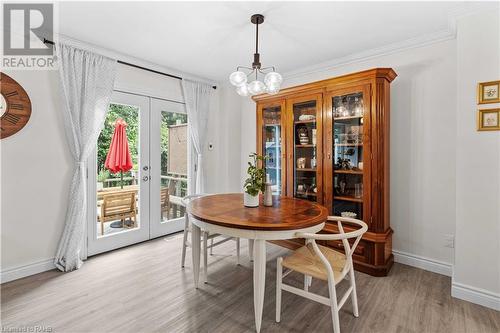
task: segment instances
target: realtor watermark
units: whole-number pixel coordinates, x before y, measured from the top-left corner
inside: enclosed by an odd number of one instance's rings
[[[54,332],[53,328],[49,326],[37,325],[27,325],[25,326],[9,327],[5,326],[1,326],[1,332],[4,333],[42,333],[46,332],[47,333]]]
[[[3,13],[3,49],[1,67],[9,69],[55,69],[55,57],[53,45],[44,42],[47,40],[54,41],[56,24],[55,19],[55,7],[54,3],[3,3],[2,7]]]

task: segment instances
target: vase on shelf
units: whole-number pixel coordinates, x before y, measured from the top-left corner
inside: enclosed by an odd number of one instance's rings
[[[308,128],[302,126],[297,129],[298,134],[299,138],[299,141],[301,145],[305,145],[309,144]]]

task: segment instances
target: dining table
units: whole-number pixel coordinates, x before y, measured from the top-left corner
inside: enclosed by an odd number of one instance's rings
[[[192,258],[195,289],[199,287],[201,236],[201,231],[220,234],[232,237],[245,238],[249,240],[250,252],[253,257],[253,275],[255,328],[258,333],[261,328],[265,287],[266,265],[266,241],[294,239],[297,232],[316,233],[323,229],[328,215],[328,210],[318,203],[286,196],[273,196],[272,206],[264,206],[262,195],[259,207],[244,207],[243,193],[224,193],[204,196],[191,200],[187,206],[187,210],[192,224]]]

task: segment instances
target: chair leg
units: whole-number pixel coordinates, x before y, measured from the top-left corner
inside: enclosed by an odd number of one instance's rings
[[[213,246],[214,240],[212,237],[211,241],[210,250],[210,255],[213,255]]]
[[[334,333],[340,333],[339,312],[335,287],[335,283],[334,281],[329,279],[328,281],[329,293],[330,302],[332,319],[333,329]]]
[[[182,252],[181,266],[183,269],[185,262],[186,250],[187,244],[187,240],[189,229],[189,221],[187,213],[185,216],[184,231],[183,239]]]
[[[354,274],[354,270],[352,264],[351,265],[351,266],[349,274],[351,286],[352,286],[351,299],[353,309],[353,313],[354,317],[359,317],[358,305],[357,300],[357,295],[355,279]]]
[[[312,280],[311,276],[305,275],[304,276],[304,291],[308,291],[309,287],[311,284],[311,280]]]
[[[207,271],[208,261],[208,232],[204,231],[203,234],[203,252],[204,262],[203,266],[204,272],[204,283],[207,283],[208,281],[208,275]]]
[[[237,265],[240,265],[240,238],[236,238],[236,247],[237,261]]]
[[[276,322],[280,322],[281,308],[282,285],[282,262],[283,258],[281,257],[280,256],[277,260],[277,265],[276,286]]]

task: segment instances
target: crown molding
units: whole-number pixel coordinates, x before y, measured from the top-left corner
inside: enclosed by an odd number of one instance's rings
[[[430,34],[409,39],[403,41],[356,53],[343,57],[304,68],[294,71],[289,72],[282,74],[285,80],[299,77],[311,74],[323,72],[343,66],[368,60],[374,58],[389,55],[411,49],[451,40],[456,38],[456,33],[455,24],[447,29]]]
[[[190,80],[196,81],[212,85],[218,85],[220,82],[197,76],[193,74],[180,71],[151,62],[103,47],[98,45],[86,42],[61,34],[54,34],[54,42],[61,42],[78,48],[96,53],[110,58],[119,60],[140,66],[152,69],[157,71],[164,72]]]
[[[457,31],[457,21],[462,18],[473,15],[494,10],[500,10],[500,6],[497,2],[484,3],[484,2],[470,3],[463,7],[450,13],[448,17],[448,28],[432,33],[411,38],[403,41],[385,45],[380,47],[352,54],[296,70],[283,73],[283,78],[286,80],[331,70],[342,66],[365,61],[378,57],[384,56],[412,49],[456,39]]]

